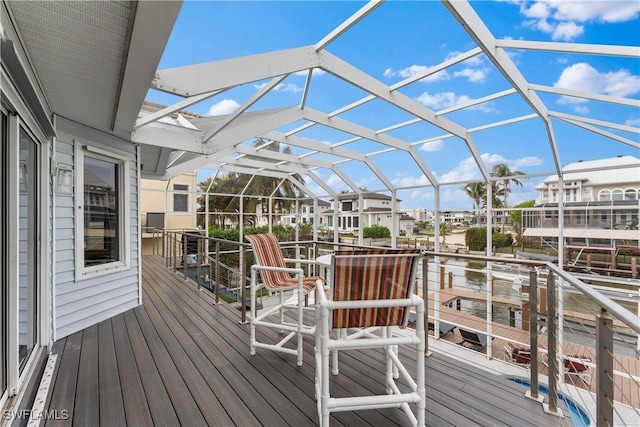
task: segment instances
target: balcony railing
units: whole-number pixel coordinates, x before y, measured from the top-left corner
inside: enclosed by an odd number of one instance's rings
[[[552,263],[530,260],[473,255],[424,252],[428,261],[424,263],[417,288],[428,302],[427,319],[435,331],[448,331],[441,336],[436,334],[428,340],[431,347],[449,342],[462,352],[462,357],[473,360],[479,350],[489,365],[508,363],[519,367],[511,371],[513,379],[527,386],[526,396],[542,402],[548,412],[561,416],[563,412],[572,412],[571,417],[587,417],[598,425],[634,425],[640,416],[640,350],[638,342],[640,331],[640,317],[632,312],[640,308],[640,281],[629,279],[608,283],[606,275],[593,278],[601,283],[589,284]],[[167,267],[213,292],[217,303],[226,296],[238,303],[240,322],[246,322],[248,272],[253,260],[249,245],[200,235],[188,230],[163,230],[158,233]],[[310,241],[281,243],[287,258],[311,259],[349,245]],[[528,358],[520,360],[505,352],[506,347],[528,350]],[[480,338],[479,346],[464,340],[461,331],[469,332]],[[195,239],[195,245],[185,245],[185,236]],[[312,275],[320,273],[309,269],[308,274]],[[441,328],[447,324],[454,328]]]

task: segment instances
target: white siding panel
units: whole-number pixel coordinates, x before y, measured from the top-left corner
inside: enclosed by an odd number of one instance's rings
[[[118,314],[138,306],[137,293],[128,295],[120,301],[111,301],[100,307],[106,309],[100,312],[86,313],[88,315],[97,323],[110,318]],[[57,325],[57,332],[59,337],[64,337],[83,329],[87,327],[85,318],[77,322],[65,322],[63,326]]]
[[[131,264],[129,268],[75,282],[75,204],[77,199],[63,195],[56,195],[55,199],[54,226],[56,230],[55,242],[56,262],[54,284],[55,300],[56,340],[137,306],[139,289],[138,277],[138,239],[137,230],[138,212],[137,163],[135,146],[129,142],[79,125],[61,118],[58,122],[58,138],[56,149],[57,162],[74,167],[74,141],[79,140],[93,145],[103,150],[112,151],[117,154],[130,156],[130,184],[128,188],[131,202],[130,209],[130,228]],[[77,195],[81,190],[75,189]]]

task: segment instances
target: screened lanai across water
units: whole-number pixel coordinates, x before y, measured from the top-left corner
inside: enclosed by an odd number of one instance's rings
[[[549,175],[560,175],[558,195],[563,196],[562,185],[580,170],[561,171],[566,163],[599,158],[603,145],[609,155],[637,156],[639,148],[639,34],[627,23],[639,14],[637,4],[619,2],[616,14],[587,7],[589,2],[568,2],[585,13],[548,3],[470,2],[373,2],[365,3],[277,3],[289,20],[309,23],[307,32],[287,34],[294,27],[274,22],[245,30],[264,33],[264,41],[250,50],[208,60],[204,51],[220,55],[225,49],[205,49],[194,29],[191,47],[184,33],[175,34],[181,23],[179,16],[168,50],[177,42],[190,53],[181,60],[165,55],[147,96],[170,106],[153,113],[141,112],[131,139],[143,145],[143,174],[165,179],[196,169],[267,176],[288,180],[307,197],[333,199],[341,192],[383,192],[395,200],[418,200],[437,214],[468,182],[506,180],[491,175],[493,165],[507,162],[530,187]],[[180,111],[194,111],[231,100],[238,106],[229,114],[190,118],[187,125],[160,119]],[[578,35],[595,21],[612,29],[597,43],[582,43]],[[217,7],[186,3],[180,16],[196,13],[213,13]],[[519,15],[521,24],[504,30],[503,14]],[[318,11],[325,11],[324,25],[312,24]],[[273,143],[290,148],[287,153],[266,148]],[[486,208],[492,210],[491,186],[487,186]],[[202,63],[193,63],[199,47],[203,50]],[[573,37],[565,29],[574,25]],[[403,51],[401,64],[395,51]],[[539,13],[547,6],[547,18]],[[463,90],[462,83],[474,83]],[[225,43],[221,38],[209,42]]]

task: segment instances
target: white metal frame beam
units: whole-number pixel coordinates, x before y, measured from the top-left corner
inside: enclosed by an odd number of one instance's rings
[[[529,90],[528,83],[503,48],[498,48],[495,38],[468,2],[441,0],[444,5],[461,26],[471,37],[504,76],[545,123],[551,149],[557,172],[562,173],[561,161],[548,111],[545,105],[535,92]]]

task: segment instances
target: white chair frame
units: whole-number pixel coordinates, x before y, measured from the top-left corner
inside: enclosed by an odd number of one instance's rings
[[[321,427],[329,426],[329,420],[331,412],[386,408],[401,408],[414,426],[424,426],[426,402],[425,397],[425,304],[422,298],[413,294],[408,298],[401,299],[334,301],[327,298],[325,294],[326,289],[324,283],[318,281],[316,288],[316,325],[318,329],[316,335],[316,396]],[[386,395],[375,395],[335,398],[331,397],[329,373],[331,355],[333,354],[332,366],[334,375],[338,374],[337,363],[337,352],[342,350],[367,349],[382,348],[385,353],[387,364],[385,377]],[[416,310],[416,319],[415,334],[394,334],[392,329],[398,326],[386,326],[360,329],[348,336],[343,329],[333,329],[331,325],[332,311],[336,309],[352,309],[395,307],[407,307],[407,311],[413,306]],[[415,381],[399,359],[397,350],[400,345],[416,347],[416,378]],[[395,379],[401,377],[410,387],[410,392],[401,392]],[[413,413],[409,404],[416,404],[416,414]],[[415,268],[410,281],[415,282]],[[375,334],[375,329],[381,333]]]
[[[278,267],[261,265],[256,258],[257,264],[251,265],[250,297],[251,301],[250,314],[250,354],[255,356],[257,347],[288,354],[295,355],[297,366],[303,366],[303,336],[314,336],[316,329],[316,325],[304,325],[304,311],[315,311],[315,307],[305,307],[305,298],[314,288],[306,291],[303,285],[304,271],[300,268]],[[295,282],[291,286],[285,287],[270,288],[264,280],[258,281],[258,275],[265,271],[277,271],[284,272],[296,278]],[[271,292],[277,293],[279,299],[278,303],[263,310],[258,314],[257,309],[257,291],[265,287]],[[274,344],[257,341],[256,330],[259,326],[274,329],[281,333],[287,333],[283,338]],[[283,258],[285,263],[308,264],[318,264],[312,260]],[[297,291],[297,297],[295,302],[283,299],[286,291]],[[295,321],[288,321],[285,315],[285,311],[295,311]],[[269,317],[274,315],[276,313],[279,320],[275,321]],[[295,339],[294,347],[285,345]]]

